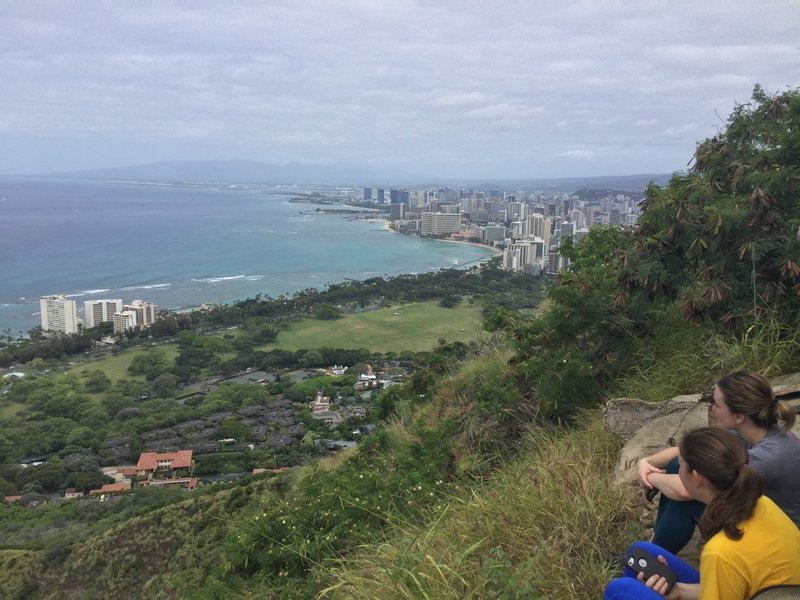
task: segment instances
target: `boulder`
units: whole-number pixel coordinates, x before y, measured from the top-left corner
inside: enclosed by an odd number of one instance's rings
[[[636,464],[641,457],[648,456],[670,446],[675,446],[685,432],[709,424],[709,405],[701,400],[701,394],[678,396],[661,403],[650,403],[635,399],[621,399],[608,401],[604,411],[606,429],[621,436],[626,442],[620,453],[616,468],[615,479],[618,484],[636,482]]]

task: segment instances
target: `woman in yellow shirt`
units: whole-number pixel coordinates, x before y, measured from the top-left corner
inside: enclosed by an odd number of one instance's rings
[[[708,504],[698,525],[706,542],[701,555],[699,573],[679,558],[653,544],[642,542],[633,545],[650,552],[677,573],[677,583],[670,589],[668,580],[659,574],[646,578],[626,567],[625,576],[607,585],[605,596],[607,600],[643,599],[694,600],[747,600],[760,590],[770,586],[794,584],[800,586],[800,531],[778,506],[764,495],[761,476],[748,463],[748,453],[733,433],[722,429],[704,427],[688,433],[679,446],[680,479],[690,497]]]

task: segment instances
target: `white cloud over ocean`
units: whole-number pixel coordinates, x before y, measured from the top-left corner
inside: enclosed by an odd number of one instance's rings
[[[668,172],[685,167],[697,141],[716,132],[736,101],[747,102],[756,83],[773,92],[800,85],[800,4],[789,0],[686,3],[659,1],[501,2],[347,1],[138,3],[50,1],[0,2],[0,173],[29,173],[135,164],[160,160],[241,158],[283,164],[293,161],[312,164],[355,163],[448,177],[545,177]]]

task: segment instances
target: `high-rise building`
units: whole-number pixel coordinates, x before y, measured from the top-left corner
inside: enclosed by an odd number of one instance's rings
[[[485,226],[483,229],[483,241],[488,244],[492,245],[496,242],[501,242],[505,239],[506,233],[506,227],[503,225],[491,224]]]
[[[389,218],[393,221],[402,220],[406,218],[405,214],[406,204],[402,203],[392,203],[390,206],[390,213]]]
[[[390,204],[399,204],[403,203],[409,206],[410,198],[410,194],[408,190],[390,189]]]
[[[103,299],[101,300],[92,300],[84,302],[84,326],[87,328],[95,327],[101,323],[106,322],[113,321],[114,314],[122,311],[122,299]]]
[[[547,246],[549,246],[551,237],[552,224],[551,220],[540,213],[537,213],[528,215],[527,220],[527,235],[542,238]]]
[[[372,198],[372,188],[370,187],[365,187],[363,191],[363,200],[366,202],[370,202]]]
[[[136,316],[136,321],[135,325],[142,327],[147,327],[153,324],[156,319],[157,313],[157,308],[155,304],[137,299],[138,300],[133,300],[131,304],[123,306],[123,312],[133,312]]]
[[[423,212],[421,215],[420,234],[424,236],[428,235],[432,236],[445,235],[452,233],[457,233],[461,231],[461,215],[457,213],[441,213]]]
[[[79,321],[77,315],[77,306],[75,301],[67,300],[63,294],[56,295],[44,296],[40,298],[40,308],[41,326],[43,331],[61,332],[68,333],[77,333]]]
[[[122,333],[130,329],[134,329],[137,325],[137,312],[125,310],[125,311],[118,312],[113,315],[113,329],[114,333]]]
[[[409,206],[422,206],[427,204],[427,194],[426,190],[414,190],[409,193]]]
[[[524,221],[527,217],[527,205],[521,202],[508,202],[506,205],[506,218],[509,220],[519,220]]]
[[[507,270],[531,272],[540,270],[547,267],[548,262],[547,253],[547,248],[543,240],[539,238],[520,240],[511,244],[504,250],[503,257],[503,268]]]

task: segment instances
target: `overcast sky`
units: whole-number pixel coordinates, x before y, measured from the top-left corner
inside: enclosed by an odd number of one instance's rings
[[[165,160],[250,159],[279,164],[361,164],[445,177],[554,177],[666,173],[686,168],[697,142],[719,131],[735,102],[747,102],[756,82],[772,93],[800,85],[800,1],[626,1],[602,2],[520,1],[336,1],[330,0],[121,2],[0,0],[0,174],[20,174],[129,165]]]

